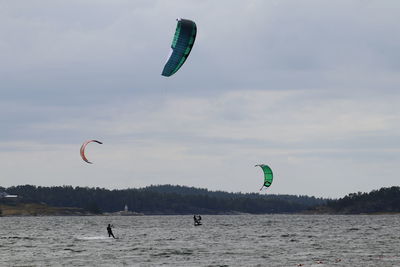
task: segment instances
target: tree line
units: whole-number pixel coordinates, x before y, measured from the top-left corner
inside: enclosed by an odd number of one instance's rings
[[[374,190],[368,193],[363,193],[359,192],[350,194],[342,198],[335,200],[331,200],[327,201],[325,206],[331,211],[335,213],[348,214],[373,213],[388,212],[400,212],[400,187],[396,186],[392,186],[394,187],[382,188],[378,190]]]
[[[211,214],[244,213],[260,214],[271,213],[297,213],[318,205],[322,205],[326,203],[325,199],[306,196],[288,195],[282,195],[231,193],[220,191],[211,191],[204,189],[183,186],[169,185],[153,185],[146,188],[113,190],[98,187],[94,188],[85,187],[59,186],[46,187],[30,185],[22,185],[6,188],[0,188],[10,194],[20,195],[20,201],[44,203],[51,206],[60,207],[73,207],[82,208],[93,213],[112,212],[123,210],[124,206],[128,205],[130,211],[138,212],[146,214]]]

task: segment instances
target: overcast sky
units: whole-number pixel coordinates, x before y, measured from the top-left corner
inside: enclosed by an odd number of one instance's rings
[[[153,184],[176,184],[236,192],[257,192],[262,184],[262,171],[254,164],[267,163],[274,171],[274,181],[267,193],[340,197],[352,192],[365,192],[385,186],[399,185],[400,161],[400,28],[400,1],[337,0],[271,1],[262,0],[156,1],[148,0],[0,1],[0,186],[27,184],[47,186],[64,185],[116,188],[141,187]],[[197,38],[188,60],[174,76],[167,78],[160,75],[169,51],[176,24],[175,19],[181,17],[195,21],[198,28]],[[101,140],[103,145],[89,144],[86,156],[95,164],[89,165],[79,157],[80,144],[89,139]]]

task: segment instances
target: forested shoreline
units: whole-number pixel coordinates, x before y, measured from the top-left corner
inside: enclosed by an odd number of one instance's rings
[[[312,207],[326,203],[325,199],[306,196],[257,194],[231,193],[220,191],[212,191],[191,187],[172,185],[159,185],[136,189],[111,190],[103,188],[98,188],[63,186],[46,187],[29,185],[22,185],[6,188],[0,187],[0,191],[5,191],[9,194],[19,195],[19,201],[43,203],[50,206],[59,207],[68,207],[81,208],[91,213],[100,214],[104,212],[114,212],[122,210],[126,204],[130,211],[139,212],[145,214],[227,214],[248,213],[255,214],[278,213],[298,213],[309,209]]]
[[[338,199],[326,199],[307,196],[246,193],[232,193],[221,191],[211,191],[204,189],[175,185],[156,185],[143,188],[137,188],[114,190],[99,188],[64,186],[47,187],[28,185],[22,185],[6,188],[0,186],[0,192],[5,192],[9,194],[18,195],[17,199],[0,198],[0,204],[27,203],[36,203],[56,207],[77,208],[92,214],[110,213],[120,211],[127,205],[130,211],[149,215],[164,214],[168,215],[177,214],[234,214],[247,213],[251,214],[290,213],[317,214],[364,214],[387,213],[400,213],[400,187],[396,186],[374,190],[368,193],[352,193]]]
[[[374,190],[368,193],[363,193],[361,192],[349,194],[342,198],[335,200],[328,200],[325,205],[320,206],[313,209],[321,213],[344,214],[363,214],[386,213],[400,213],[400,187],[396,186],[391,186],[393,187],[382,188],[378,190]]]

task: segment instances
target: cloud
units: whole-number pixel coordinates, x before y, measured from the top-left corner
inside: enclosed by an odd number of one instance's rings
[[[27,132],[34,143],[28,146],[18,145],[13,148],[12,143],[5,143],[2,147],[4,161],[21,162],[27,165],[25,170],[17,171],[13,168],[13,174],[20,172],[21,182],[25,179],[24,175],[29,168],[46,170],[50,161],[52,166],[47,174],[62,178],[46,181],[49,185],[60,182],[73,184],[111,187],[144,186],[148,184],[176,183],[236,191],[251,192],[259,183],[258,174],[252,170],[254,163],[269,163],[278,174],[276,184],[271,192],[297,193],[336,196],[332,191],[345,192],[348,187],[358,190],[361,181],[376,174],[379,165],[389,165],[395,173],[400,148],[395,141],[399,133],[397,123],[400,113],[394,109],[398,96],[387,102],[386,97],[372,99],[367,98],[324,98],[323,94],[313,91],[253,91],[246,90],[222,93],[217,98],[199,97],[167,97],[149,105],[152,99],[125,99],[123,105],[107,105],[73,118],[62,108],[51,113],[62,115],[46,122],[40,119],[26,126],[22,131]],[[78,155],[79,143],[94,137],[104,142],[103,146],[91,146],[88,150],[96,165],[83,167]],[[332,188],[300,186],[318,183],[321,179],[328,184],[332,183]],[[351,166],[363,166],[359,169],[372,171],[364,173]],[[307,175],[300,179],[297,174],[299,170]],[[395,183],[395,176],[388,176],[387,180]],[[55,166],[62,170],[58,175]],[[13,151],[14,158],[8,155]]]

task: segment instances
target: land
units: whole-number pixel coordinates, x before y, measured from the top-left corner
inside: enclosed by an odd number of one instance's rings
[[[33,203],[15,203],[13,204],[0,204],[0,209],[1,213],[0,216],[77,216],[90,215],[92,214],[80,208],[62,207],[54,207],[43,204]]]
[[[24,185],[5,188],[0,188],[0,190],[10,195],[17,195],[20,201],[26,202],[43,203],[49,206],[58,207],[80,208],[92,214],[111,214],[124,210],[125,205],[129,207],[128,211],[148,215],[200,214],[256,214],[279,213],[298,213],[318,205],[324,204],[326,200],[314,197],[289,195],[231,193],[220,191],[210,191],[206,189],[173,185],[158,185],[135,189],[111,190],[103,188],[94,188],[65,186],[45,187],[29,185]]]
[[[386,188],[382,188],[378,190],[374,190],[368,193],[364,193],[360,192],[356,193],[352,193],[340,199],[327,201],[324,205],[319,205],[305,212],[309,214],[395,214],[400,213],[400,187],[396,186]]]
[[[9,194],[18,195],[18,198],[10,199],[0,198],[0,216],[12,216],[89,215],[118,215],[122,216],[145,215],[204,214],[343,214],[395,214],[400,213],[400,187],[395,186],[372,191],[368,193],[353,193],[338,199],[325,199],[306,196],[286,195],[254,194],[232,193],[190,187],[170,185],[160,185],[137,189],[111,190],[100,188],[75,187],[69,186],[47,187],[38,187],[29,185],[6,188],[0,187],[0,192],[5,192]],[[123,211],[125,205],[130,208]]]

